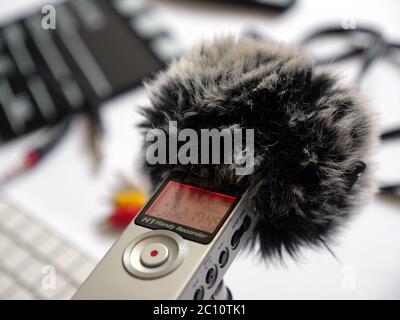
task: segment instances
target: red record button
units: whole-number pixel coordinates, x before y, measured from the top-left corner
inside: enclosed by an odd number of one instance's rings
[[[151,243],[144,248],[141,254],[140,259],[141,262],[144,266],[152,268],[157,267],[163,264],[167,261],[170,254],[168,249],[167,246],[161,243]]]
[[[150,253],[151,257],[154,257],[158,255],[158,251],[156,250],[152,250]]]

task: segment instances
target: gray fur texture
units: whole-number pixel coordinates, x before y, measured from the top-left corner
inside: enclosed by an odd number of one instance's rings
[[[255,129],[255,168],[252,176],[236,176],[233,165],[159,165],[151,166],[145,163],[145,167],[154,183],[158,182],[166,173],[179,167],[209,179],[216,185],[225,186],[245,185],[249,187],[253,195],[250,201],[251,208],[255,210],[260,219],[255,231],[252,244],[258,241],[262,257],[281,256],[285,251],[294,256],[303,245],[319,246],[328,244],[335,233],[374,189],[370,159],[371,151],[377,140],[372,114],[357,93],[341,84],[338,78],[321,67],[315,66],[310,58],[299,50],[276,44],[262,42],[249,38],[223,37],[197,45],[147,85],[151,106],[142,110],[147,120],[141,127],[167,129],[169,120],[177,121],[179,129],[224,128],[235,127]],[[361,177],[356,174],[364,170],[364,163],[366,167]]]

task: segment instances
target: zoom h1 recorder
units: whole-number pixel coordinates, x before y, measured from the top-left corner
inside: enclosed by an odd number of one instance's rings
[[[213,299],[221,286],[223,276],[245,242],[254,226],[254,218],[246,209],[246,191],[238,188],[231,193],[210,187],[200,179],[176,172],[167,177],[139,214],[130,224],[74,296],[75,299]]]

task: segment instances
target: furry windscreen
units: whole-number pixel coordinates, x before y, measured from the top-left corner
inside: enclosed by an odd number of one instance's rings
[[[169,121],[176,121],[178,129],[192,128],[198,131],[202,128],[238,128],[255,130],[255,164],[253,173],[249,176],[236,176],[234,165],[150,165],[145,162],[146,169],[155,184],[168,172],[177,168],[190,171],[211,180],[213,184],[224,186],[244,185],[249,187],[253,196],[250,201],[251,209],[256,211],[260,219],[251,242],[259,241],[262,257],[281,256],[285,251],[294,256],[303,245],[317,246],[329,242],[332,236],[374,189],[371,177],[370,152],[377,139],[372,115],[361,98],[352,90],[340,84],[339,80],[325,69],[314,65],[311,59],[299,50],[247,38],[235,39],[227,36],[208,42],[204,42],[194,48],[146,85],[150,96],[151,106],[143,110],[146,120],[142,128],[160,128],[167,132]]]

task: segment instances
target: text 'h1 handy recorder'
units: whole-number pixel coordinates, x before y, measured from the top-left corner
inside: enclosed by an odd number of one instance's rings
[[[88,278],[75,295],[73,299],[209,299],[217,297],[217,293],[222,284],[223,276],[245,242],[254,225],[254,220],[245,209],[246,191],[238,189],[228,192],[209,187],[207,182],[178,172],[169,175],[160,186],[136,218],[130,224]]]

